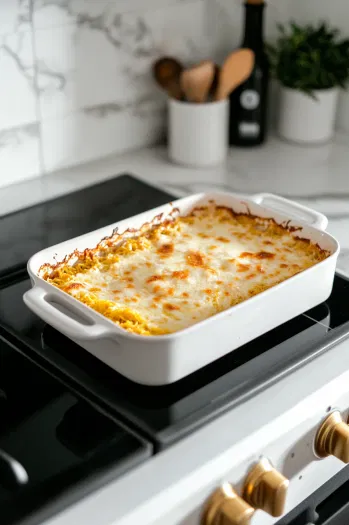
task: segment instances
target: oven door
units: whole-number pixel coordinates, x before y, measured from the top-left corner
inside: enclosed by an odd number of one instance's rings
[[[279,520],[275,525],[345,525],[349,524],[349,466],[347,466],[325,484],[312,494],[290,513]]]
[[[349,495],[348,491],[349,487],[347,485],[345,488],[345,494],[342,494],[340,498],[330,496],[329,500],[324,508],[318,509],[322,513],[319,513],[319,519],[316,520],[316,525],[343,525],[349,523]],[[345,500],[344,502],[342,496],[346,495],[345,496]]]

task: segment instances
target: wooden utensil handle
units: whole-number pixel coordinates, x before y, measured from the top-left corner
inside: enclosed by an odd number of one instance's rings
[[[166,89],[169,96],[171,98],[178,100],[183,100],[183,93],[180,86],[178,82],[170,82],[167,87]]]

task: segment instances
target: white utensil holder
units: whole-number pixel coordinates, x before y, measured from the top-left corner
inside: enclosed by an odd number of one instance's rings
[[[178,101],[173,99],[169,99],[169,131],[168,135],[169,149],[169,157],[173,162],[189,166],[198,167],[207,167],[220,164],[224,162],[227,156],[228,150],[228,134],[229,100],[227,99],[221,101],[205,103],[193,103]]]

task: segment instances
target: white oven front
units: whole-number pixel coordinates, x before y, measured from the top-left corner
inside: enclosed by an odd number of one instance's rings
[[[246,478],[261,460],[272,466],[275,476],[254,495],[254,501],[269,511],[256,510],[249,520],[240,523],[256,525],[269,525],[277,522],[280,518],[269,515],[270,509],[280,510],[280,502],[275,496],[278,480],[287,478],[288,484],[283,515],[289,512],[343,468],[346,464],[332,455],[320,459],[314,452],[314,440],[323,421],[331,416],[335,423],[326,428],[324,444],[330,447],[333,453],[346,459],[346,436],[349,411],[349,342],[344,341],[296,371],[168,449],[158,454],[136,469],[48,521],[45,525],[133,525],[200,525],[207,500],[223,484],[228,483],[240,498],[246,493]],[[338,412],[344,423],[336,428]],[[210,525],[216,525],[212,512]]]

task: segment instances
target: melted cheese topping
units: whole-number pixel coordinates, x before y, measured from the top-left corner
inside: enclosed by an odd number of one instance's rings
[[[46,280],[115,322],[125,329],[143,335],[159,335],[179,331],[243,301],[312,266],[330,255],[318,246],[298,237],[285,226],[277,225],[272,219],[263,219],[244,214],[236,214],[231,210],[213,205],[196,209],[188,216],[168,220],[162,224],[148,228],[135,237],[116,242],[108,242],[79,254],[78,260],[72,263],[66,260],[54,266],[44,265],[41,270]]]

